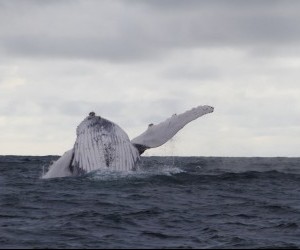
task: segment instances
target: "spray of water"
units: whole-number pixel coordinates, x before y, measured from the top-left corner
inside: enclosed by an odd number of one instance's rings
[[[113,171],[109,169],[103,169],[92,172],[88,174],[88,178],[95,180],[107,181],[124,179],[141,179],[148,178],[154,176],[170,176],[182,173],[186,172],[185,171],[177,167],[169,165],[161,165],[160,164],[152,166],[149,168],[141,166],[138,170],[134,171]]]

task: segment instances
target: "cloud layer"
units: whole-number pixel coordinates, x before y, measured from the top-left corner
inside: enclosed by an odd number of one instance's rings
[[[300,36],[300,1],[208,1],[190,0],[186,1],[168,0],[135,1],[51,0],[38,1],[34,0],[0,0],[0,154],[61,154],[73,145],[75,138],[75,129],[79,122],[92,110],[120,125],[133,137],[143,132],[148,123],[162,121],[172,114],[182,112],[194,106],[205,104],[216,106],[215,113],[194,122],[178,134],[174,141],[165,146],[147,154],[238,156],[298,156],[299,118]]]
[[[300,18],[298,12],[300,5],[299,1],[202,1],[193,0],[183,1],[99,1],[92,0],[82,1],[27,1],[3,1],[0,11],[1,46],[3,51],[9,55],[24,56],[98,59],[112,61],[126,61],[156,58],[177,49],[187,49],[203,47],[242,47],[258,54],[264,50],[273,51],[289,49],[285,47],[297,47],[300,40]]]

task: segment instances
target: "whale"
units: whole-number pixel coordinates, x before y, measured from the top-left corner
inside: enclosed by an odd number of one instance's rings
[[[50,165],[48,171],[43,176],[44,179],[76,176],[84,175],[102,169],[108,169],[114,171],[133,171],[137,169],[142,155],[146,150],[159,147],[166,143],[172,138],[184,127],[189,123],[200,117],[213,112],[215,107],[204,105],[190,109],[180,114],[174,114],[161,123],[155,124],[149,124],[146,131],[131,140],[125,131],[117,124],[92,112],[79,124],[76,130],[76,140],[72,149],[68,150],[59,158]]]

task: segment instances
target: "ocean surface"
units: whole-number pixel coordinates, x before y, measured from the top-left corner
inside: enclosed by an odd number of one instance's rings
[[[17,156],[0,156],[0,248],[155,248],[252,248],[300,248],[300,158],[231,158],[197,157],[142,157],[141,169],[135,172],[125,173],[116,173],[107,171],[97,172],[76,178],[40,179],[49,164],[56,156],[33,157]]]

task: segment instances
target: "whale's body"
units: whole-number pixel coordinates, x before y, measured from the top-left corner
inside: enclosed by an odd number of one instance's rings
[[[133,169],[140,157],[138,150],[131,142],[127,134],[117,125],[110,121],[98,116],[91,116],[93,117],[88,117],[77,127],[77,138],[74,147],[74,156],[71,165],[71,169],[73,173],[88,172],[99,169],[99,166],[109,168],[112,170],[122,170],[127,171]]]
[[[164,122],[156,125],[150,124],[148,128],[144,133],[130,141],[128,136],[125,131],[116,124],[91,112],[89,116],[82,121],[77,128],[77,137],[73,148],[66,153],[50,166],[49,171],[42,178],[50,178],[72,176],[82,175],[100,169],[109,169],[113,171],[127,171],[136,169],[142,153],[148,149],[161,146],[169,140],[181,129],[190,122],[205,114],[213,112],[214,108],[207,106],[200,106],[179,115],[175,114]]]

